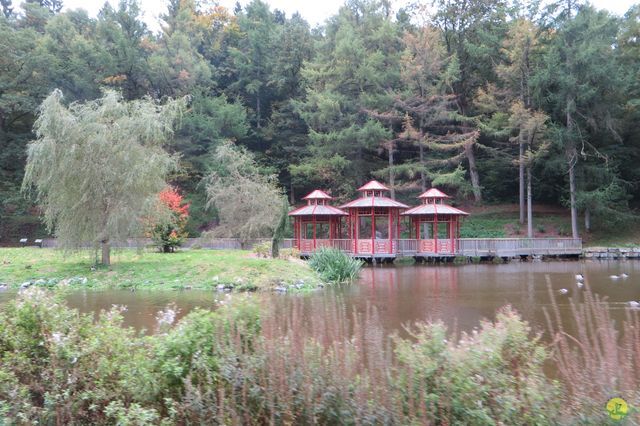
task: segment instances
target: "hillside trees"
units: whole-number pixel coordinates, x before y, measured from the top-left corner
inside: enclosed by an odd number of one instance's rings
[[[514,124],[527,122],[512,115],[515,105],[522,105],[529,115],[546,114],[545,137],[553,142],[545,151],[545,161],[536,161],[531,169],[535,202],[573,204],[576,236],[578,213],[585,215],[585,223],[601,225],[611,217],[622,218],[638,201],[640,146],[640,90],[638,86],[640,23],[638,6],[619,19],[571,0],[555,3],[541,14],[535,1],[513,4],[500,0],[436,1],[433,8],[408,7],[397,12],[384,0],[350,0],[320,28],[312,29],[300,15],[288,16],[258,0],[233,10],[191,0],[172,0],[157,34],[147,29],[136,0],[123,0],[116,6],[105,5],[96,19],[81,11],[53,11],[33,1],[18,9],[15,2],[4,2],[0,25],[0,178],[0,237],[12,239],[37,233],[33,220],[36,210],[18,194],[38,105],[57,87],[63,90],[66,102],[97,100],[105,88],[119,90],[125,100],[156,99],[187,95],[192,99],[168,150],[180,156],[180,172],[169,176],[191,205],[188,229],[193,234],[216,224],[216,212],[206,211],[206,192],[200,181],[218,166],[214,152],[229,139],[252,154],[258,167],[272,170],[293,204],[298,196],[320,185],[339,198],[348,198],[356,185],[375,176],[389,181],[394,195],[410,201],[418,190],[440,184],[460,197],[499,203],[521,200],[521,221],[526,217],[527,146]]]
[[[34,128],[37,139],[29,144],[23,189],[28,192],[32,190],[41,209],[48,229],[57,237],[60,245],[65,248],[78,248],[87,243],[102,249],[102,264],[110,265],[110,242],[139,235],[143,217],[147,219],[157,211],[158,193],[165,187],[168,173],[176,167],[176,159],[165,151],[162,146],[172,135],[174,124],[184,108],[184,100],[170,100],[162,105],[149,99],[126,102],[116,92],[107,92],[98,100],[64,106],[61,92],[56,90],[43,101]]]
[[[620,137],[616,120],[620,111],[623,83],[613,47],[616,43],[617,23],[607,12],[597,11],[592,6],[579,6],[569,1],[555,5],[560,9],[551,25],[552,30],[547,34],[543,63],[536,73],[534,80],[538,102],[561,127],[554,140],[564,151],[569,184],[569,205],[571,212],[572,237],[579,237],[578,221],[578,198],[581,184],[576,177],[582,159],[598,163],[603,167],[608,167],[608,158],[603,148],[612,143],[619,143]],[[610,185],[606,182],[600,182],[603,188]]]
[[[293,175],[310,184],[330,186],[343,193],[348,193],[356,185],[364,182],[374,169],[380,167],[375,150],[391,136],[389,130],[368,115],[366,110],[387,110],[394,100],[389,92],[397,89],[400,83],[399,57],[402,51],[401,34],[397,25],[390,17],[385,2],[373,1],[350,1],[341,8],[339,14],[328,23],[326,36],[319,43],[315,59],[307,64],[303,71],[308,87],[306,100],[297,104],[300,114],[309,128],[310,147],[308,156],[299,165],[292,167]]]

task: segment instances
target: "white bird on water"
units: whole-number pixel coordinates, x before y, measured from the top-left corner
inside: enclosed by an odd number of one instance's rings
[[[622,273],[621,275],[620,273],[620,277],[625,279],[629,277],[628,276],[626,273]]]
[[[636,301],[629,301],[628,304],[631,308],[640,308],[640,302]]]
[[[584,283],[579,281],[577,282],[576,283],[576,284],[578,288],[582,288],[584,285]]]
[[[562,295],[566,294],[570,291],[569,290],[565,288],[561,288],[561,289],[557,291]]]
[[[575,277],[576,280],[581,282],[584,281],[584,277],[582,274],[579,274],[575,275]]]
[[[610,275],[609,278],[613,280],[616,280],[620,278],[620,276],[616,275]]]

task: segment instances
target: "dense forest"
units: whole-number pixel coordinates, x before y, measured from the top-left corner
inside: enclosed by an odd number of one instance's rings
[[[392,196],[414,205],[418,192],[434,184],[468,203],[525,203],[528,196],[536,203],[563,205],[572,210],[572,234],[578,234],[578,222],[601,227],[629,219],[640,200],[640,5],[634,5],[622,18],[575,0],[562,0],[543,7],[536,0],[439,0],[395,10],[389,0],[347,0],[336,15],[314,29],[299,15],[289,16],[259,0],[231,11],[212,2],[169,0],[160,33],[148,30],[136,0],[122,0],[116,9],[106,4],[95,19],[82,10],[61,12],[61,0],[27,0],[20,10],[11,0],[0,0],[0,240],[35,232],[38,212],[21,191],[28,142],[34,139],[33,127],[41,102],[56,88],[62,91],[66,103],[99,99],[105,89],[117,89],[127,101],[149,97],[160,101],[187,96],[188,105],[169,149],[180,155],[180,170],[171,180],[191,203],[189,231],[193,234],[216,224],[217,211],[206,209],[206,190],[201,181],[218,166],[213,152],[230,140],[255,158],[264,175],[276,175],[292,205],[313,188],[329,189],[340,200],[352,197],[357,186],[374,177],[391,185]]]

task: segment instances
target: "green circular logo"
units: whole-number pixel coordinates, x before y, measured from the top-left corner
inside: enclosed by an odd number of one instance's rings
[[[628,411],[628,406],[627,402],[623,399],[619,397],[614,397],[609,400],[606,405],[606,409],[611,419],[617,420],[621,420],[627,415]]]

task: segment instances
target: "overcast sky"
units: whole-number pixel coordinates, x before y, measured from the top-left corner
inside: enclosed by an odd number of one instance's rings
[[[273,9],[284,10],[289,16],[297,11],[313,26],[323,23],[325,19],[336,13],[345,0],[265,0]],[[166,1],[160,0],[140,0],[145,16],[145,20],[153,31],[158,29],[157,19],[166,9]],[[617,14],[623,14],[634,4],[634,0],[593,0],[592,2],[596,7],[605,8]],[[95,16],[106,0],[63,0],[66,9],[82,8],[88,10],[91,16]],[[237,1],[234,0],[222,0],[218,3],[232,9]],[[403,5],[408,1],[395,0],[394,5]],[[119,0],[108,0],[112,5],[116,6]],[[250,0],[239,0],[242,5],[246,4]]]

